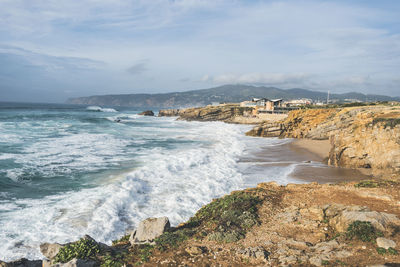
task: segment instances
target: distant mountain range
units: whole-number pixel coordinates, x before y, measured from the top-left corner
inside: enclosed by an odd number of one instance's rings
[[[213,102],[239,102],[253,98],[263,98],[276,99],[280,98],[286,100],[302,98],[308,98],[314,100],[326,101],[327,97],[327,92],[315,91],[297,88],[285,90],[273,87],[269,87],[244,85],[225,85],[214,88],[196,90],[181,92],[177,92],[157,94],[133,94],[103,95],[73,98],[68,99],[67,103],[74,104],[90,105],[111,106],[146,108],[178,108],[200,106],[211,104]],[[400,101],[400,97],[392,97],[381,95],[367,95],[355,92],[340,94],[331,94],[330,99],[335,99],[342,102],[348,99],[352,99],[362,101]]]

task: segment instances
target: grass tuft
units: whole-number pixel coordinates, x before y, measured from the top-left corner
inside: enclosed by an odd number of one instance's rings
[[[383,236],[383,235],[380,231],[376,230],[374,226],[369,222],[363,221],[354,221],[349,225],[346,233],[346,237],[351,240],[355,238],[356,238],[364,242],[373,242],[378,237]]]
[[[206,226],[209,230],[208,239],[220,242],[234,242],[242,239],[250,228],[258,223],[257,207],[263,200],[256,194],[258,189],[251,191],[239,191],[215,200],[202,208],[190,219],[189,224],[194,225],[201,225]]]
[[[56,263],[65,263],[75,258],[84,260],[89,259],[93,259],[94,261],[96,256],[100,251],[100,247],[94,240],[82,238],[78,241],[67,245],[61,248],[57,255],[55,256],[54,261]]]

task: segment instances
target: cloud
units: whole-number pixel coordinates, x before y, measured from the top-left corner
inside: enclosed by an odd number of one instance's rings
[[[3,69],[3,80],[18,82],[18,78],[29,72],[42,80],[57,78],[61,84],[69,84],[73,87],[84,88],[79,92],[83,95],[91,94],[96,89],[100,95],[108,79],[112,93],[140,93],[145,88],[157,92],[204,88],[225,83],[242,83],[265,84],[283,87],[303,87],[333,91],[354,90],[372,94],[379,88],[383,94],[399,94],[398,70],[400,66],[400,34],[399,23],[400,1],[325,1],[309,0],[299,1],[277,0],[246,1],[242,0],[150,0],[87,0],[77,1],[61,0],[55,1],[1,0],[0,5],[0,49],[0,53],[5,53],[14,60],[2,56],[0,64],[7,62],[7,70]],[[41,75],[34,75],[33,69],[40,70]],[[90,75],[103,78],[90,80]],[[132,74],[136,80],[132,84]]]
[[[146,65],[147,65],[146,63],[142,62],[140,63],[138,63],[132,66],[127,69],[127,72],[132,75],[138,75],[148,70]]]

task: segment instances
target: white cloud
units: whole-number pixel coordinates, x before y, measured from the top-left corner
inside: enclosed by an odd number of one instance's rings
[[[400,68],[399,5],[385,5],[346,1],[318,1],[312,0],[298,1],[276,0],[271,1],[209,0],[86,0],[78,1],[60,0],[56,1],[44,0],[31,1],[25,0],[0,0],[0,39],[2,43],[58,58],[82,58],[97,62],[104,62],[100,68],[111,76],[119,78],[114,84],[115,93],[138,92],[144,88],[150,88],[154,91],[163,91],[202,88],[224,83],[244,83],[267,84],[283,87],[303,87],[325,90],[357,90],[365,92],[375,92],[377,85],[386,94],[399,94],[398,82],[394,82]],[[151,61],[151,69],[145,64],[140,65],[143,57]],[[146,75],[131,75],[127,70],[129,65],[136,74],[145,72]],[[31,57],[36,64],[49,64]]]

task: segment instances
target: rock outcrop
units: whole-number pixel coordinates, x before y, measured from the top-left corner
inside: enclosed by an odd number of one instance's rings
[[[0,267],[42,267],[42,261],[40,260],[30,260],[23,258],[22,259],[10,262],[4,262],[0,261]]]
[[[40,250],[43,255],[44,256],[49,259],[51,259],[55,257],[58,253],[59,251],[64,245],[63,245],[56,243],[44,243],[40,245]]]
[[[275,137],[306,138],[318,140],[330,140],[331,146],[328,163],[334,166],[339,166],[355,168],[366,168],[371,169],[373,174],[378,176],[389,175],[396,177],[400,177],[400,107],[384,106],[370,106],[366,107],[358,107],[338,109],[316,109],[298,110],[290,112],[288,118],[280,123],[265,123],[254,128],[247,135],[254,136]]]
[[[192,108],[181,109],[161,110],[159,112],[159,116],[179,116],[178,120],[195,121],[214,121],[235,122],[234,118],[238,116],[251,116],[251,108],[243,107],[237,105],[231,104],[233,105],[208,106],[204,107]]]
[[[138,114],[138,115],[149,116],[154,116],[154,112],[151,110],[148,110],[144,111]]]
[[[166,217],[161,217],[159,218],[149,218],[140,222],[138,227],[131,235],[129,239],[129,240],[132,245],[139,244],[152,243],[156,238],[160,236],[166,231],[170,228],[170,223],[168,218]]]
[[[175,117],[179,116],[180,109],[166,109],[164,110],[159,110],[158,116],[161,117]]]

